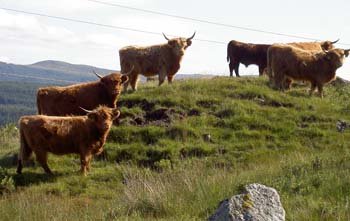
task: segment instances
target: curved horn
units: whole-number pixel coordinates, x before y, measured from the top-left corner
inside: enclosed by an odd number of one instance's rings
[[[97,77],[101,79],[102,78],[104,78],[102,76],[98,74],[93,70],[93,72]]]
[[[93,111],[85,109],[79,106],[79,108],[87,113],[89,113],[93,112]]]
[[[134,65],[132,65],[131,69],[126,73],[122,75],[128,75],[132,73],[134,69]]]
[[[335,40],[337,41],[330,42],[333,44],[337,43],[340,39]]]
[[[196,30],[193,35],[190,37],[186,39],[188,40],[192,40],[194,37],[196,33]]]
[[[165,38],[165,39],[169,41],[169,38],[163,33],[162,33]]]

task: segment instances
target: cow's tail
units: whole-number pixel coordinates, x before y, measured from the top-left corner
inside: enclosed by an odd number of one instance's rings
[[[231,61],[230,60],[231,48],[231,42],[229,42],[227,46],[227,62]]]
[[[28,145],[28,144],[24,135],[23,129],[20,121],[19,125],[20,131],[19,130],[20,140],[20,148],[18,156],[17,174],[21,174],[23,166],[24,161],[28,159],[31,156],[32,152],[32,151]]]

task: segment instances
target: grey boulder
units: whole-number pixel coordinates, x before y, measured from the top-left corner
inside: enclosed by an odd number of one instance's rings
[[[285,221],[285,211],[281,204],[279,195],[275,189],[259,184],[250,184],[245,186],[244,190],[242,194],[236,195],[229,199],[224,200],[220,203],[219,207],[213,215],[209,217],[209,221]]]

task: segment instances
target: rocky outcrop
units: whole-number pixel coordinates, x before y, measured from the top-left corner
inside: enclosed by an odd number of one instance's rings
[[[229,199],[224,200],[220,203],[219,207],[213,215],[209,217],[209,221],[285,221],[285,211],[282,206],[279,195],[275,189],[259,184],[251,184],[246,186],[242,194],[236,195]]]

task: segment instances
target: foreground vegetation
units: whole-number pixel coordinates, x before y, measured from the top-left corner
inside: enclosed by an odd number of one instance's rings
[[[350,192],[350,152],[349,143],[350,133],[347,128],[343,133],[337,131],[336,124],[338,120],[350,121],[349,86],[345,85],[328,86],[325,90],[326,95],[324,99],[307,96],[306,86],[299,86],[286,93],[271,90],[266,79],[260,78],[221,78],[179,81],[171,85],[156,87],[154,83],[141,86],[138,92],[123,94],[118,106],[122,109],[122,117],[112,129],[106,146],[107,156],[94,160],[90,174],[83,178],[77,171],[79,167],[79,160],[77,156],[56,157],[51,155],[49,159],[50,167],[54,170],[55,176],[45,176],[41,167],[36,164],[24,168],[23,175],[15,175],[15,154],[18,150],[18,135],[15,127],[11,125],[2,128],[0,132],[0,216],[2,220],[152,220],[203,220],[213,213],[221,200],[237,193],[246,184],[257,182],[273,187],[279,192],[288,220],[350,220],[349,200]]]

